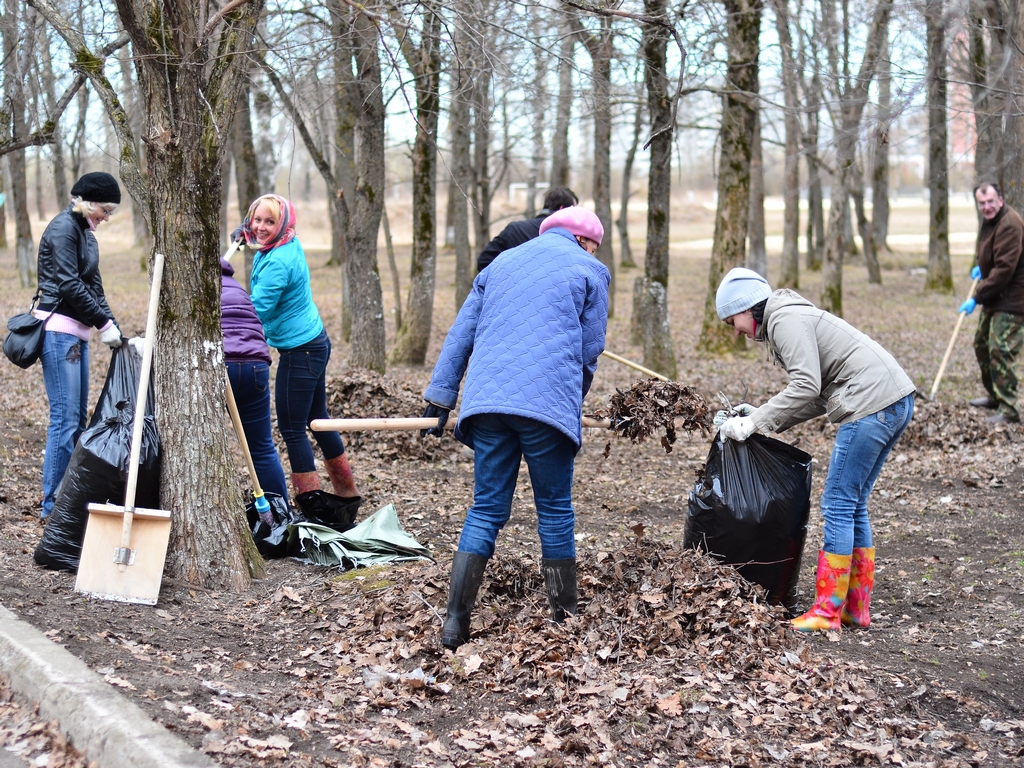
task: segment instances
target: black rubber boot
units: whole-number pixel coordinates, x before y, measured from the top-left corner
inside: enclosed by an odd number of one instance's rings
[[[441,633],[441,645],[453,650],[469,641],[471,615],[487,562],[487,558],[474,554],[462,552],[456,552],[453,559],[446,618]]]
[[[542,560],[542,570],[544,578],[546,591],[553,620],[557,623],[562,623],[567,613],[574,616],[577,612],[577,569],[575,558],[558,560]]]

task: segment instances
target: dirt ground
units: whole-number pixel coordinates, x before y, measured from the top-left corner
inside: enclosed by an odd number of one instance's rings
[[[472,492],[472,457],[449,436],[424,451],[411,436],[365,435],[350,439],[352,461],[366,500],[361,516],[393,502],[405,529],[435,553],[436,562],[344,573],[288,560],[271,561],[267,578],[245,594],[214,593],[166,579],[156,608],[88,600],[73,592],[73,575],[39,569],[31,557],[42,530],[36,519],[47,414],[40,370],[0,365],[4,408],[0,446],[0,602],[85,661],[159,721],[225,766],[304,766],[817,765],[1024,766],[1024,677],[1021,660],[1024,550],[1020,427],[989,428],[963,401],[979,392],[967,321],[934,404],[919,398],[915,418],[878,481],[871,509],[879,563],[871,629],[805,636],[791,631],[780,608],[770,608],[731,570],[682,550],[688,495],[709,448],[709,438],[683,435],[668,454],[655,438],[638,445],[591,430],[577,459],[575,483],[582,614],[559,627],[550,624],[536,565],[539,554],[529,481],[522,473],[511,523],[503,533],[476,611],[473,642],[451,655],[436,644],[447,590],[447,569]],[[929,390],[967,287],[968,255],[955,254],[956,296],[924,295],[921,255],[899,253],[887,258],[882,287],[867,284],[864,266],[851,262],[845,274],[845,317],[892,351],[923,390]],[[706,292],[707,254],[674,248],[670,299],[680,383],[693,386],[716,408],[718,393],[759,404],[784,385],[785,375],[756,349],[734,359],[707,359],[694,352]],[[120,229],[101,237],[102,268],[111,303],[126,334],[144,325],[146,280]],[[822,526],[817,506],[835,429],[818,419],[781,435],[815,457],[811,516],[800,579],[801,604],[807,606]],[[337,391],[366,375],[347,369],[340,329],[339,276],[312,250],[314,292],[336,347],[330,376]],[[335,415],[416,416],[430,368],[389,370],[379,411]],[[633,360],[641,353],[627,343],[633,271],[621,271],[607,348]],[[634,382],[632,370],[603,359],[586,405],[588,412],[607,407],[612,394]],[[451,254],[441,253],[431,361],[454,315]],[[7,253],[0,254],[1,308],[9,315],[28,302]],[[92,399],[98,395],[109,355],[94,337]],[[804,273],[801,292],[816,301],[821,276]]]

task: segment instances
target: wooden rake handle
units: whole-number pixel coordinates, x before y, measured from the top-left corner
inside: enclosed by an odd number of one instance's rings
[[[629,360],[606,350],[601,354],[610,359],[632,368],[650,377],[658,379],[666,382],[670,381],[668,377],[647,368],[639,364]]]
[[[318,419],[311,422],[310,427],[313,431],[322,432],[330,431],[341,432],[382,431],[410,431],[433,428],[437,426],[437,418],[390,418],[342,419]],[[581,424],[585,428],[610,428],[610,421],[584,417]],[[453,423],[449,421],[448,428],[454,427]]]
[[[938,371],[929,394],[928,399],[933,400],[953,349],[955,341],[964,320],[967,314],[966,312],[960,312],[952,335],[946,349]],[[967,298],[968,300],[973,296],[980,279],[974,279],[971,285]]]

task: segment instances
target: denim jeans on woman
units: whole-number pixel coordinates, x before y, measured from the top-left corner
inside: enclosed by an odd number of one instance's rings
[[[559,430],[536,420],[503,414],[482,414],[471,417],[468,427],[472,431],[475,471],[474,502],[467,513],[457,550],[490,558],[493,554],[498,534],[510,517],[512,502],[522,457],[526,459],[533,489],[543,559],[569,559],[575,557],[574,512],[571,496],[576,444]]]
[[[89,369],[89,352],[88,343],[71,334],[45,331],[41,359],[45,387],[49,403],[50,418],[43,467],[43,498],[40,516],[43,520],[49,516],[53,508],[58,487],[68,467],[76,442],[86,426],[88,407]]]
[[[272,435],[271,402],[269,381],[270,365],[261,361],[229,362],[226,365],[230,382],[246,441],[262,491],[276,493],[288,501],[287,486],[284,473]]]
[[[331,343],[325,331],[308,343],[292,349],[281,350],[276,381],[275,402],[279,428],[285,441],[292,473],[316,472],[313,451],[306,432],[311,420],[329,418],[326,402],[326,370],[331,352]],[[323,452],[325,459],[332,459],[344,453],[345,447],[339,434],[335,432],[314,432],[314,437]]]
[[[850,555],[854,548],[872,547],[872,535],[867,506],[871,491],[891,450],[910,422],[915,407],[912,394],[876,413],[841,426],[838,430],[821,501],[821,510],[825,523],[823,548],[826,552],[842,555]]]

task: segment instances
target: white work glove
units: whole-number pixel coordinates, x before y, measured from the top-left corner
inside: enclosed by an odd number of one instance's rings
[[[101,332],[100,337],[101,342],[105,344],[112,349],[115,348],[120,347],[122,342],[122,335],[116,323],[112,323],[107,329]]]
[[[714,426],[720,427],[730,418],[737,415],[742,416],[750,416],[756,408],[748,403],[741,403],[730,410],[721,410],[717,411],[713,421]]]
[[[748,416],[738,416],[727,419],[721,426],[720,433],[723,439],[731,439],[742,443],[756,431],[756,427],[752,418]]]

